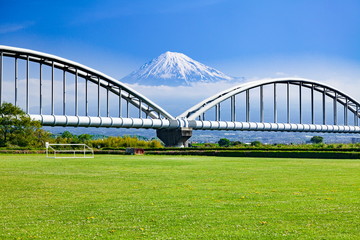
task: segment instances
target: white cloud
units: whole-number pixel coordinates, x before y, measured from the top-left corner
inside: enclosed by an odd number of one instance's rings
[[[25,23],[20,23],[2,24],[0,26],[0,34],[4,34],[14,32],[19,31],[28,27],[34,24],[34,22],[23,22]]]
[[[283,72],[277,72],[274,74],[280,77],[286,76],[287,74]]]
[[[244,77],[249,81],[257,80],[265,78],[290,77],[299,77],[311,79],[331,85],[346,93],[356,99],[360,100],[360,93],[358,90],[360,86],[360,62],[352,60],[333,57],[321,56],[293,56],[257,57],[249,59],[234,59],[220,63],[215,63],[212,65],[217,65],[219,69],[228,74],[235,76],[240,76]]]
[[[203,100],[219,92],[227,89],[239,84],[234,82],[218,82],[216,83],[199,83],[192,86],[180,86],[176,87],[164,86],[147,86],[135,84],[126,84],[130,87],[134,89],[148,98],[163,108],[167,111],[174,116],[176,116],[182,113],[194,105]]]

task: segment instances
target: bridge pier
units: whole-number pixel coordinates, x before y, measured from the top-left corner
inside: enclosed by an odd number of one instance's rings
[[[171,129],[158,129],[157,132],[157,137],[164,143],[166,147],[188,147],[188,143],[187,141],[192,135],[192,128],[181,127],[183,128]]]

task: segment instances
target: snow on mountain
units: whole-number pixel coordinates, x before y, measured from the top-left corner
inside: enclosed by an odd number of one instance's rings
[[[143,65],[136,71],[121,79],[121,81],[143,85],[157,86],[161,85],[172,86],[190,86],[195,83],[209,83],[221,81],[231,81],[235,79],[215,69],[207,66],[181,53],[171,52],[167,52],[162,54],[158,57]]]

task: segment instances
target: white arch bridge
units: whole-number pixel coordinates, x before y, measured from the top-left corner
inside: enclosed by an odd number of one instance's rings
[[[146,128],[157,129],[157,135],[167,146],[182,146],[191,135],[192,130],[233,130],[266,131],[318,132],[341,133],[360,133],[359,120],[359,102],[337,89],[326,84],[307,79],[297,78],[288,78],[264,80],[244,83],[221,92],[195,105],[177,117],[173,116],[146,97],[117,80],[100,72],[75,62],[52,55],[30,50],[0,45],[0,103],[9,102],[21,107],[32,118],[39,121],[45,126],[101,127],[116,128]]]

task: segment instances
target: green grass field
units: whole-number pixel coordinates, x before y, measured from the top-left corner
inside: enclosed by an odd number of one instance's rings
[[[0,239],[360,239],[360,160],[279,159],[202,157],[198,156],[121,156],[107,155],[97,156],[93,159],[48,159],[41,155],[0,155]]]

